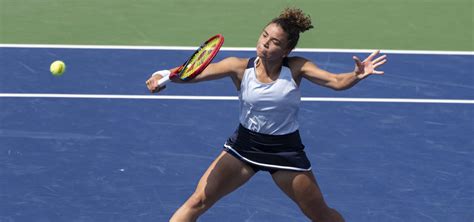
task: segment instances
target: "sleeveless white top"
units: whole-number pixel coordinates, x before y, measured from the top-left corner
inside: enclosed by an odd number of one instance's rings
[[[241,84],[239,94],[240,105],[241,109],[240,114],[240,123],[246,128],[255,132],[272,135],[281,135],[295,132],[299,127],[298,120],[297,122],[300,100],[301,102],[301,96],[299,88],[293,78],[286,59],[284,62],[278,79],[270,83],[262,83],[257,79],[255,67],[259,57],[250,59],[247,68],[244,73]]]

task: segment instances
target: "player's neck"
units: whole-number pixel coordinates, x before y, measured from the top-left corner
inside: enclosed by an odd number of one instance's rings
[[[277,78],[278,79],[283,61],[283,59],[279,60],[266,60],[259,58],[256,65],[257,71],[259,72],[258,74],[270,79],[274,82]]]

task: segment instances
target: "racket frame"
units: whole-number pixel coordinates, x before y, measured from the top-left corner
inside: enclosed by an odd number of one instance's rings
[[[218,34],[210,38],[201,44],[198,48],[176,71],[167,75],[164,75],[163,78],[158,81],[158,86],[159,88],[164,86],[169,80],[170,82],[170,78],[174,78],[176,76],[182,80],[184,81],[188,81],[190,80],[203,71],[211,62],[217,54],[219,51],[224,42],[224,38],[222,34]],[[202,64],[190,75],[184,78],[180,77],[185,73],[187,67],[193,59],[195,55],[199,53],[201,49],[202,49],[210,42],[215,40],[216,38],[219,39],[218,43],[214,48],[212,52]]]

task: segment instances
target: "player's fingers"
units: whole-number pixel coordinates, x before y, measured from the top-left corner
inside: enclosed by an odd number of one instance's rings
[[[153,91],[152,89],[152,93],[156,93],[161,91],[162,90],[166,88],[166,85],[165,85],[161,87],[156,87]]]
[[[150,84],[148,79],[146,82],[146,86],[149,90],[150,88]]]
[[[379,55],[380,50],[377,50],[374,52],[365,59],[364,61],[371,61],[378,53]]]
[[[148,80],[147,83],[147,87],[150,91],[151,92],[152,92],[154,87],[153,86],[153,81],[152,80]]]
[[[158,81],[154,80],[152,80],[150,84],[150,88],[154,91],[155,91],[159,88],[158,85]]]
[[[386,63],[387,61],[388,60],[383,60],[379,62],[374,64],[374,68],[376,68]]]
[[[362,66],[362,62],[360,60],[357,56],[353,56],[353,60],[354,60],[357,66],[357,67],[361,67]]]
[[[374,70],[373,73],[374,74],[383,75],[384,73],[384,71],[378,71]]]
[[[381,56],[373,60],[373,63],[376,63],[382,60],[385,60],[387,56],[386,55],[382,55],[384,56]]]

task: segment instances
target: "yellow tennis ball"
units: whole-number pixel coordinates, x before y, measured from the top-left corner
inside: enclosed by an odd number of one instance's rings
[[[66,68],[65,62],[58,60],[56,61],[55,61],[51,64],[50,69],[51,73],[55,76],[60,76],[65,72]]]

